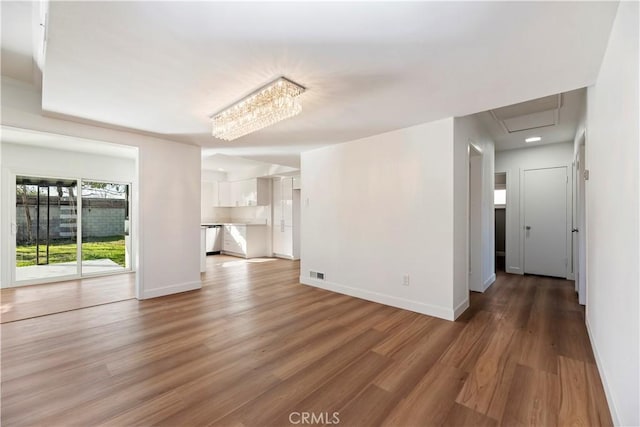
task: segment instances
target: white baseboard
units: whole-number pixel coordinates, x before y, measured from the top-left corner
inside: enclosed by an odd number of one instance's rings
[[[496,280],[496,276],[494,272],[492,275],[487,278],[483,284],[483,292],[487,290],[495,281]]]
[[[522,275],[523,274],[522,270],[518,267],[506,267],[505,271],[508,273],[513,274],[518,274]]]
[[[456,319],[468,308],[469,308],[470,303],[468,298],[467,298],[459,304],[459,305],[455,307],[454,312],[454,319]]]
[[[338,293],[382,304],[444,319],[454,321],[456,316],[454,310],[443,307],[421,303],[415,301],[348,286],[330,282],[301,276],[300,281],[301,284],[312,286]]]
[[[143,290],[143,299],[147,299],[154,298],[177,293],[200,289],[202,286],[201,281],[194,281],[192,282],[188,282],[147,290]]]
[[[572,273],[571,273],[567,275],[566,279],[569,280],[575,280],[575,275]]]
[[[586,327],[591,345],[594,355],[599,374],[602,381],[605,394],[606,398],[612,418],[613,424],[617,426],[621,425],[617,412],[612,393],[603,369],[603,365],[599,353],[592,335],[591,330],[588,319],[585,315],[585,321]]]

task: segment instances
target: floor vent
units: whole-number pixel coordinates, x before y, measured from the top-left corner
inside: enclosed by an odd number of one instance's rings
[[[324,280],[324,273],[312,271],[310,271],[310,277],[316,279]]]

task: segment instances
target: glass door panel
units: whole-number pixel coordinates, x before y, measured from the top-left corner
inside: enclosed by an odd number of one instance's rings
[[[77,180],[16,176],[16,183],[16,282],[32,282],[45,281],[51,278],[78,275],[77,239]]]
[[[82,275],[89,275],[120,272],[130,270],[130,256],[131,252],[129,230],[129,184],[88,181],[82,180]]]

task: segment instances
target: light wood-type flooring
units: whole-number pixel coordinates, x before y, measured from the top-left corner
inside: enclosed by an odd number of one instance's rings
[[[458,322],[450,322],[298,284],[299,262],[283,260],[247,261],[229,257],[209,257],[203,290],[144,301],[130,300],[2,324],[2,425],[97,426],[163,425],[168,426],[214,425],[245,426],[289,426],[291,412],[307,412],[335,423],[334,411],[341,426],[425,426],[612,425],[584,324],[584,311],[577,303],[572,282],[545,278],[500,274],[496,283],[483,295],[473,293],[471,307]],[[294,414],[291,420],[299,423],[301,415]]]
[[[0,323],[3,323],[83,308],[135,298],[135,272],[112,275],[36,285],[31,285],[4,289],[0,290]]]

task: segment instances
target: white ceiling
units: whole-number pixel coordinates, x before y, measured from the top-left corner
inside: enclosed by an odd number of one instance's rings
[[[545,127],[508,133],[488,111],[476,114],[482,122],[494,139],[496,151],[530,147],[531,146],[573,141],[579,123],[580,117],[586,105],[586,89],[579,89],[561,94],[561,106],[558,111],[558,119],[557,124]],[[519,110],[526,111],[528,105],[535,105],[537,100],[532,100],[525,103],[517,105]],[[533,143],[525,143],[525,138],[539,136],[543,140]],[[515,116],[514,119],[527,116]]]
[[[46,111],[157,134],[174,140],[210,147],[223,154],[297,167],[301,151],[329,144],[338,143],[449,116],[461,116],[586,86],[595,82],[617,7],[615,2],[480,2],[314,2],[286,3],[264,2],[55,2],[50,5],[47,54],[44,70],[42,106]],[[301,97],[303,111],[299,116],[229,143],[212,138],[208,116],[281,74],[309,88]]]
[[[1,62],[1,71],[3,76],[8,76],[25,82],[32,83],[33,75],[33,61],[32,17],[33,11],[32,2],[5,1],[0,3],[1,19],[1,31],[0,31],[2,43],[1,50],[2,61]]]

